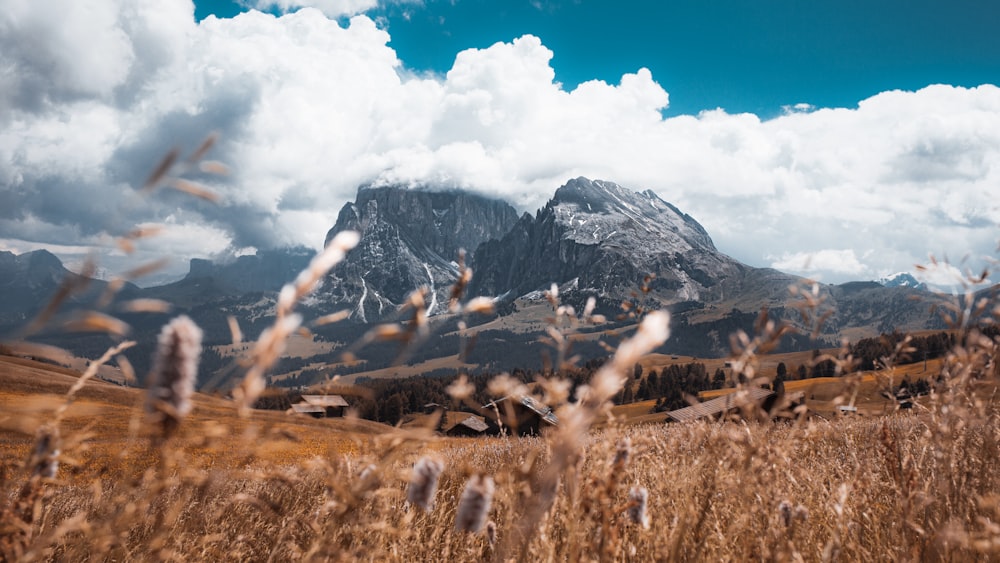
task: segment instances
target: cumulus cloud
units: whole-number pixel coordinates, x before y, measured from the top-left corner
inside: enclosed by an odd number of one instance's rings
[[[773,259],[770,266],[776,269],[788,272],[807,275],[827,272],[835,274],[843,274],[851,276],[857,276],[869,273],[867,268],[859,261],[853,249],[823,249],[815,252],[784,253],[780,258]]]
[[[378,0],[255,0],[247,3],[259,10],[265,10],[276,9],[283,12],[287,12],[301,8],[310,7],[318,9],[327,16],[333,18],[359,14],[378,5]]]
[[[974,270],[963,264],[955,265],[945,261],[929,260],[919,267],[914,277],[920,281],[937,290],[950,293],[971,290],[977,290],[995,283],[988,277],[982,278],[982,270]]]
[[[915,92],[889,91],[860,102],[857,108],[817,108],[800,103],[773,120],[715,110],[693,116],[661,117],[670,95],[645,68],[623,76],[616,84],[593,80],[571,89],[555,81],[551,52],[538,37],[527,35],[484,48],[462,51],[445,76],[426,75],[404,67],[389,44],[390,35],[363,14],[345,22],[330,18],[365,10],[370,0],[274,0],[266,5],[295,12],[278,17],[253,10],[231,19],[208,18],[196,25],[189,0],[92,0],[71,4],[79,17],[52,18],[51,1],[15,0],[0,22],[0,240],[100,246],[141,222],[194,226],[212,233],[205,248],[164,239],[146,244],[184,257],[209,255],[225,245],[236,249],[302,244],[318,248],[341,206],[365,183],[427,183],[463,187],[506,198],[526,212],[543,204],[557,186],[578,175],[611,180],[636,189],[652,189],[701,222],[724,252],[755,266],[775,265],[836,281],[910,269],[930,252],[955,256],[993,254],[1000,220],[1000,88],[990,85],[969,89],[936,84]],[[212,156],[229,164],[234,172],[226,178],[198,177],[223,197],[218,207],[163,192],[146,199],[134,190],[171,146],[193,149],[209,130],[221,133]]]

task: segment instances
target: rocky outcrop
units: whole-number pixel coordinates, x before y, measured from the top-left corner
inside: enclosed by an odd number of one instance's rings
[[[636,193],[610,182],[577,178],[558,189],[552,199],[533,217],[526,214],[502,240],[485,243],[477,249],[473,266],[476,273],[471,291],[479,294],[519,296],[548,286],[573,282],[576,287],[615,297],[627,295],[641,286],[646,275],[655,274],[651,287],[667,300],[678,301],[704,300],[719,289],[721,283],[739,278],[744,266],[717,251],[709,235],[696,221],[650,191]]]
[[[350,306],[354,319],[368,322],[390,316],[413,289],[426,285],[430,290],[430,314],[443,312],[450,287],[457,279],[458,269],[456,262],[460,249],[473,250],[483,242],[503,236],[517,220],[516,210],[507,203],[464,192],[394,187],[360,188],[355,202],[343,206],[335,225],[327,234],[327,242],[343,230],[356,230],[362,233],[360,244],[327,277],[319,295],[329,303]]]
[[[255,254],[240,256],[230,261],[218,263],[202,259],[191,259],[187,280],[206,278],[212,278],[219,287],[242,292],[278,292],[284,284],[294,280],[297,274],[306,268],[315,252],[303,247],[281,249],[261,250]]]

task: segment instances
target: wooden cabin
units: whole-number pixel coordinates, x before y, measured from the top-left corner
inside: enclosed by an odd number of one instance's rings
[[[558,426],[558,420],[552,409],[529,396],[508,396],[489,403],[480,408],[480,412],[485,418],[489,427],[489,434],[499,434],[501,425],[510,433],[515,433],[519,435],[539,435],[543,429],[552,426]]]
[[[470,414],[444,430],[444,434],[448,436],[459,437],[474,437],[481,436],[489,430],[489,425],[485,421],[484,417]]]
[[[668,421],[685,422],[706,418],[718,419],[737,414],[759,420],[768,420],[782,416],[786,417],[800,405],[804,404],[804,396],[803,392],[777,394],[769,389],[751,386],[739,391],[733,388],[732,392],[706,401],[668,412]]]
[[[340,395],[302,395],[302,401],[291,406],[295,413],[307,414],[316,418],[333,417],[343,417],[345,409],[349,406],[346,400]]]

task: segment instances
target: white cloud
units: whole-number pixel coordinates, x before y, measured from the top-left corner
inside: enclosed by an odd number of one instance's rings
[[[258,10],[267,10],[275,8],[283,12],[309,7],[318,9],[327,16],[333,18],[359,14],[378,5],[378,0],[257,0],[249,3]]]
[[[788,272],[808,275],[808,274],[828,272],[835,274],[845,274],[851,276],[870,274],[867,267],[859,261],[853,249],[825,249],[813,252],[783,253],[780,258],[772,258],[771,267]]]
[[[930,259],[925,261],[916,270],[914,274],[917,280],[923,282],[935,290],[950,293],[964,292],[970,289],[974,291],[990,285],[994,283],[989,276],[982,278],[982,268],[974,269],[964,264],[957,265],[944,261]]]
[[[445,76],[428,76],[403,68],[385,32],[366,16],[353,17],[345,28],[327,16],[364,11],[370,0],[270,2],[280,9],[315,6],[279,17],[252,11],[231,19],[209,18],[195,25],[189,0],[90,0],[67,7],[79,18],[52,18],[49,4],[16,0],[0,18],[0,96],[0,238],[73,245],[84,239],[105,240],[145,221],[202,225],[238,248],[297,243],[319,247],[340,208],[363,182],[427,182],[463,186],[505,198],[531,212],[568,179],[580,175],[611,180],[636,189],[651,188],[705,225],[720,249],[752,265],[803,268],[802,257],[813,256],[809,273],[834,281],[911,269],[929,253],[977,258],[995,251],[1000,212],[1000,87],[931,86],[915,92],[887,91],[860,102],[857,108],[822,109],[800,103],[773,120],[718,110],[666,119],[659,113],[669,102],[668,93],[645,68],[623,76],[617,84],[590,80],[571,90],[555,81],[551,51],[533,35],[459,53]],[[213,155],[235,171],[229,178],[202,178],[224,197],[216,208],[164,194],[145,200],[133,191],[172,145],[191,149],[212,129],[222,134]],[[165,239],[148,243],[181,254],[194,249]]]

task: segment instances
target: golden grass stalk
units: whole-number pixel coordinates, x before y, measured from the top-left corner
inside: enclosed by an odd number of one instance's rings
[[[124,341],[115,346],[110,348],[97,360],[90,362],[86,370],[77,379],[66,394],[66,400],[59,408],[56,412],[56,424],[60,421],[67,410],[74,400],[76,395],[85,385],[89,380],[96,376],[100,367],[124,351],[132,347],[136,344],[134,341]]]
[[[170,186],[174,189],[213,203],[217,203],[221,200],[220,196],[205,186],[195,182],[179,178],[171,179]]]
[[[243,342],[243,334],[238,321],[234,315],[227,315],[227,323],[230,333],[231,341],[234,346]]]
[[[63,325],[64,330],[79,332],[103,332],[122,337],[126,336],[131,330],[128,324],[121,320],[106,314],[94,311],[87,311],[76,315],[66,321]]]
[[[609,409],[611,400],[623,386],[635,364],[643,356],[664,343],[669,336],[669,313],[662,311],[654,311],[645,316],[633,337],[621,343],[612,358],[596,372],[589,385],[582,386],[577,390],[578,403],[565,405],[556,411],[560,424],[556,430],[550,433],[548,441],[551,457],[549,465],[537,476],[535,486],[539,493],[531,498],[509,544],[505,546],[501,557],[510,557],[509,551],[516,551],[518,556],[524,556],[531,541],[537,532],[537,525],[555,502],[561,476],[582,461],[581,448],[587,443],[589,430],[599,414]],[[549,293],[555,306],[559,306],[555,298],[559,289],[553,286]]]
[[[126,301],[119,306],[120,311],[131,313],[167,313],[172,309],[172,305],[168,302],[158,299],[143,298]]]
[[[357,245],[360,239],[360,233],[353,231],[344,231],[337,234],[322,251],[313,258],[307,268],[300,273],[294,282],[283,287],[279,295],[277,310],[279,317],[290,312],[294,307],[295,303],[313,291],[317,283],[327,272],[344,259],[347,253]]]

